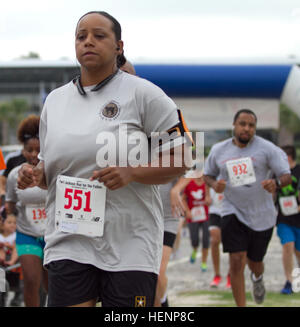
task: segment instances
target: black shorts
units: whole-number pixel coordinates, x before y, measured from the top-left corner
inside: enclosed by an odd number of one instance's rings
[[[166,246],[170,247],[172,248],[174,244],[176,238],[176,234],[169,232],[165,231],[164,234],[163,241],[163,245]]]
[[[137,271],[107,272],[92,265],[79,263],[69,260],[57,260],[49,263],[46,267],[48,270],[48,307],[64,307],[79,304],[94,299],[98,301],[101,299],[102,307],[120,307],[153,306],[157,280],[157,275],[149,272]]]
[[[272,236],[273,228],[267,230],[261,231],[255,231],[250,228],[238,220],[234,214],[233,214],[222,217],[222,224],[221,233],[223,248],[223,252],[235,253],[236,252],[247,252],[247,257],[251,260],[255,262],[262,262],[265,255],[270,241]]]
[[[222,217],[216,214],[210,214],[209,217],[209,228],[213,227],[217,227],[221,229],[221,223]]]

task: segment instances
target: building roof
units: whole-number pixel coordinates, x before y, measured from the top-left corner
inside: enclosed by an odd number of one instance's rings
[[[134,65],[138,76],[149,80],[163,89],[169,96],[176,97],[212,97],[269,98],[279,99],[281,95],[288,76],[292,67],[290,64],[183,64],[172,64],[138,63]],[[19,92],[28,88],[32,93],[33,88],[37,89],[41,83],[48,85],[55,83],[56,87],[66,83],[80,73],[79,64],[70,60],[59,60],[47,61],[36,59],[25,59],[5,62],[0,62],[0,93],[7,92]]]

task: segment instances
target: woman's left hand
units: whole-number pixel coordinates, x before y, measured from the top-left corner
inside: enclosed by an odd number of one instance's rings
[[[111,190],[115,190],[127,185],[131,182],[133,181],[133,169],[135,168],[129,167],[108,167],[103,169],[95,171],[94,171],[92,176],[90,179],[91,181],[96,180],[103,183],[107,188]]]

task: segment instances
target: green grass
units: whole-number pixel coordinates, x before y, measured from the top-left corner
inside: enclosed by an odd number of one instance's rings
[[[177,295],[180,300],[177,305],[175,300],[172,306],[188,306],[221,307],[235,307],[235,303],[233,297],[232,292],[230,291],[206,290],[208,291],[197,291],[186,293],[181,293]],[[257,305],[252,299],[250,292],[246,293],[247,306],[252,307],[300,307],[300,293],[295,293],[291,295],[283,295],[278,293],[272,292],[267,292],[264,303],[261,305]]]

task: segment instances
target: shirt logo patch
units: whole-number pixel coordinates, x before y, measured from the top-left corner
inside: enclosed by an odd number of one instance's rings
[[[135,307],[145,307],[146,305],[146,296],[135,296]]]
[[[115,119],[119,116],[120,110],[119,104],[116,102],[112,101],[107,104],[100,110],[100,118],[108,120]]]

